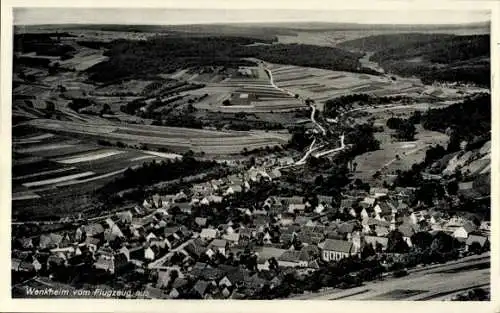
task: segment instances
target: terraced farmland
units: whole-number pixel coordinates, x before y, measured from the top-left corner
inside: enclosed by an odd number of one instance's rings
[[[309,98],[315,100],[318,104],[318,109],[322,110],[322,103],[331,98],[356,93],[368,93],[378,96],[397,95],[403,93],[421,93],[424,89],[421,83],[414,79],[399,79],[395,81],[383,76],[377,76],[355,73],[334,71],[286,65],[281,65],[271,64],[270,66],[276,85],[298,94],[305,98]]]
[[[29,212],[38,216],[52,212],[62,212],[66,202],[77,202],[81,201],[81,205],[85,205],[85,193],[96,190],[122,173],[128,168],[138,166],[146,161],[171,159],[179,156],[174,154],[160,153],[154,153],[147,151],[131,150],[112,148],[104,148],[94,144],[54,133],[35,131],[32,135],[15,137],[13,141],[12,190],[12,200],[15,214],[25,214]],[[81,199],[76,195],[81,195]]]
[[[88,123],[47,120],[40,119],[31,121],[28,124],[38,129],[95,140],[100,139],[111,141],[120,141],[129,144],[137,145],[145,144],[149,147],[164,148],[177,152],[184,152],[189,150],[217,155],[238,154],[245,148],[250,149],[278,146],[283,145],[287,143],[290,135],[286,133],[260,132],[230,131],[218,131],[170,127],[166,127],[139,125],[131,125],[123,126],[119,124],[114,124],[104,125]]]

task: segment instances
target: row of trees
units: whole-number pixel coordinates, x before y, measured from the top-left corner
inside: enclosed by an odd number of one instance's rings
[[[324,112],[325,116],[334,118],[337,117],[339,109],[345,110],[347,109],[351,109],[355,104],[359,106],[374,105],[380,105],[392,103],[399,102],[406,104],[411,101],[411,97],[397,95],[395,96],[381,96],[381,97],[363,93],[361,94],[353,94],[339,97],[327,100],[324,106]]]
[[[185,155],[182,159],[170,160],[163,160],[157,163],[154,159],[152,162],[146,162],[140,167],[135,169],[129,168],[125,171],[123,176],[119,177],[102,188],[101,193],[109,195],[121,190],[142,186],[146,186],[151,185],[160,181],[165,181],[177,179],[182,177],[201,173],[218,165],[215,161],[205,161],[197,160],[191,156]]]

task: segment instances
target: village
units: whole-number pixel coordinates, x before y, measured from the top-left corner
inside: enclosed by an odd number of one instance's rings
[[[415,207],[415,188],[378,188],[345,190],[338,204],[331,195],[266,195],[266,191],[279,184],[283,168],[290,164],[290,159],[276,159],[274,166],[261,162],[238,173],[226,177],[193,184],[191,188],[174,194],[153,195],[133,208],[84,223],[73,222],[62,231],[16,239],[13,243],[12,260],[12,272],[20,279],[13,288],[25,296],[26,287],[63,285],[72,288],[79,286],[106,289],[120,288],[141,291],[142,298],[183,299],[266,299],[279,298],[333,287],[348,288],[361,285],[363,281],[405,276],[409,268],[454,260],[473,254],[481,254],[489,250],[490,236],[490,223],[448,214],[438,203],[431,207],[418,203]]]

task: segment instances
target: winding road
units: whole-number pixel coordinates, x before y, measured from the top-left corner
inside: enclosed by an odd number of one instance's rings
[[[315,119],[316,107],[312,101],[308,101],[300,96],[297,98],[305,104],[310,106],[312,110],[310,118],[312,122],[320,131],[323,136],[327,135],[326,129]],[[317,140],[316,136],[309,147],[309,148],[301,159],[292,165],[304,165],[308,157],[315,151],[319,150],[323,146],[315,146]],[[274,81],[274,78],[271,70],[267,67],[263,61],[260,61],[269,77],[271,86],[278,90],[291,96],[295,97],[294,93],[290,91],[277,86]],[[338,138],[341,142],[341,147],[326,151],[315,154],[315,157],[320,157],[331,153],[336,152],[342,151],[346,147],[344,144],[343,135]]]

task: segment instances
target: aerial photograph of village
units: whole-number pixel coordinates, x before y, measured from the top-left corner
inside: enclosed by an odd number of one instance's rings
[[[145,9],[136,14],[127,9],[18,8],[13,11],[12,133],[11,290],[12,298],[105,298],[124,299],[389,300],[490,301],[490,176],[491,168],[490,11],[441,14],[438,20],[423,12],[408,22],[397,20],[398,12],[385,12],[387,19],[366,21],[368,13],[286,12],[286,19],[275,12]]]

